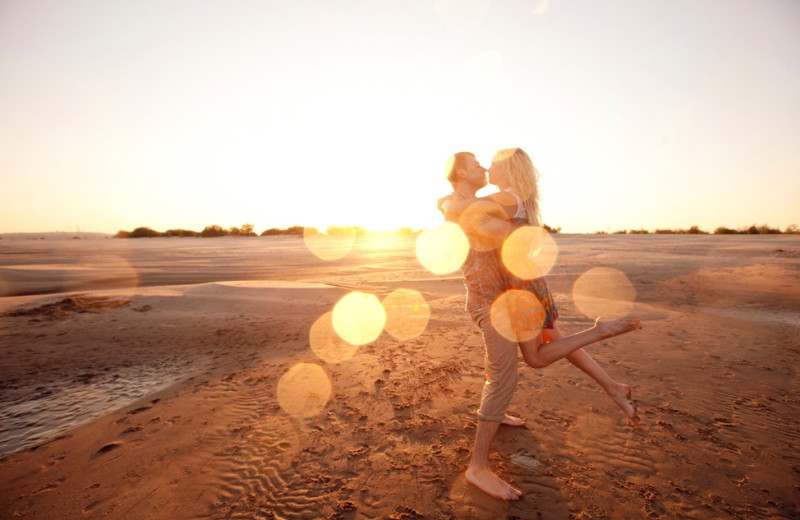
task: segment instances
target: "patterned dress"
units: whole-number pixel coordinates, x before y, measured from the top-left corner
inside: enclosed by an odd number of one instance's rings
[[[493,252],[496,258],[496,262],[501,273],[505,289],[510,290],[514,289],[521,290],[532,293],[541,304],[545,314],[542,326],[542,328],[553,329],[555,321],[559,316],[557,308],[546,281],[544,277],[529,279],[523,279],[515,275],[503,264],[501,256],[501,249],[493,250]],[[509,221],[517,227],[529,224],[527,218],[513,218]]]

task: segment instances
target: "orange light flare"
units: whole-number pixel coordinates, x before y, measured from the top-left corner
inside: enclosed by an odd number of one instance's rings
[[[326,233],[319,232],[316,228],[310,227],[304,228],[304,242],[306,247],[315,255],[321,259],[328,261],[341,259],[349,254],[353,247],[356,236],[356,229],[352,226],[329,226]]]
[[[572,292],[573,301],[578,309],[585,315],[592,318],[600,316],[612,319],[620,319],[629,314],[633,307],[636,296],[636,290],[623,272],[616,269],[603,267],[596,267],[588,270],[577,279],[573,285]]]
[[[298,363],[292,367],[279,379],[277,390],[277,398],[282,409],[291,416],[297,418],[306,418],[318,414],[326,405],[330,397],[332,387],[330,379],[325,371],[320,365],[311,363]]]
[[[472,248],[479,251],[487,251],[500,248],[505,237],[502,232],[506,230],[508,218],[501,205],[492,201],[480,200],[470,204],[459,217],[459,225],[468,238]]]
[[[430,316],[430,308],[422,295],[417,291],[409,289],[397,289],[386,296],[382,303],[386,316],[385,330],[395,338],[401,341],[412,339],[422,334],[427,326]]]
[[[504,242],[502,248],[502,260],[507,269],[519,278],[526,279],[532,279],[544,276],[550,271],[556,262],[558,254],[558,248],[552,236],[543,228],[536,226],[523,226],[512,232]]]
[[[313,324],[310,330],[309,337],[310,345],[313,351],[323,360],[330,363],[340,363],[348,360],[352,358],[359,347],[344,340],[338,335],[333,326],[333,312],[326,312]]]
[[[493,302],[490,315],[492,324],[499,334],[511,341],[526,341],[534,338],[539,335],[546,316],[546,312],[540,302],[532,293],[523,290],[511,289],[502,294]]]
[[[378,338],[383,330],[387,318],[385,310],[375,295],[358,291],[353,291],[341,298],[335,305],[332,312],[332,324],[333,328],[340,338],[352,345],[361,345],[369,343]]]
[[[138,292],[140,277],[136,270],[127,259],[121,256],[110,255],[106,256],[93,256],[84,263],[85,269],[69,273],[64,279],[74,283],[91,283],[93,287],[103,291],[103,298],[105,307],[110,308],[122,306],[131,302]],[[99,304],[96,297],[88,297],[85,293],[72,298],[80,306],[94,307]]]
[[[445,222],[440,226],[423,230],[418,236],[416,244],[416,255],[421,264],[429,271],[438,275],[449,274],[459,269],[464,262],[469,251],[469,243],[465,234],[457,224],[450,222]]]

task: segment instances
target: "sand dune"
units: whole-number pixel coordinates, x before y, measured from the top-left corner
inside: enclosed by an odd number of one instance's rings
[[[522,364],[511,412],[526,419],[525,428],[501,427],[491,459],[496,469],[525,493],[522,501],[505,504],[464,482],[483,377],[483,348],[478,330],[463,311],[464,293],[459,275],[432,276],[415,261],[413,238],[361,237],[347,258],[329,262],[317,259],[295,238],[37,241],[7,240],[0,247],[0,353],[5,361],[0,369],[0,518],[314,518],[340,519],[361,518],[794,518],[800,516],[800,397],[800,240],[791,236],[558,236],[559,260],[548,278],[561,311],[560,327],[569,334],[592,323],[574,305],[571,290],[576,279],[594,266],[621,269],[637,291],[632,313],[644,320],[644,330],[589,347],[592,354],[615,378],[632,385],[642,422],[639,430],[631,428],[614,404],[582,373],[563,362],[535,372]],[[423,334],[401,342],[385,332],[338,363],[321,360],[310,346],[310,327],[350,290],[371,293],[382,299],[398,287],[420,291],[431,311]],[[303,394],[294,396],[281,379],[301,362],[319,368],[304,373]],[[305,418],[292,417],[283,398],[316,412]]]

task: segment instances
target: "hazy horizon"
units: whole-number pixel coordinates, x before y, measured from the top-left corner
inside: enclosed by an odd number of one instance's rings
[[[783,229],[800,221],[800,153],[800,4],[789,0],[669,2],[546,0],[411,0],[402,3],[347,0],[197,2],[169,1],[154,3],[8,0],[0,4],[0,175],[4,189],[0,206],[0,230],[7,233],[80,228],[111,234],[136,228],[203,230],[211,213],[224,229],[250,222],[260,229],[294,226],[356,225],[375,231],[436,226],[442,220],[434,201],[450,190],[442,172],[449,154],[468,149],[487,167],[495,150],[520,145],[539,168],[543,221],[568,233],[639,229],[745,227],[755,224]]]

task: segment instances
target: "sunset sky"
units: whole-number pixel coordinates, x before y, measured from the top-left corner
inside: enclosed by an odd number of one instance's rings
[[[254,224],[256,230],[297,225],[357,224],[371,230],[432,227],[441,221],[434,202],[450,190],[442,172],[449,153],[471,149],[487,167],[495,150],[518,145],[529,153],[541,174],[543,221],[573,233],[628,229],[740,227],[765,224],[783,229],[800,221],[800,4],[795,0],[508,0],[86,1],[0,0],[0,233],[80,230],[107,232],[146,226],[159,230]]]

